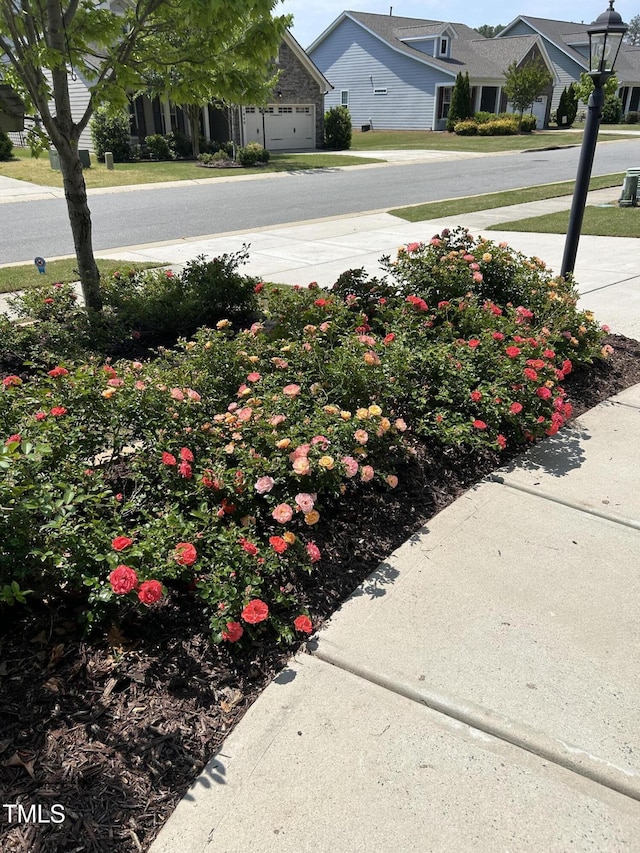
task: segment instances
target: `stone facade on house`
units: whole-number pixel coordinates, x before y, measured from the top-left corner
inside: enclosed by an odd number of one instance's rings
[[[280,76],[273,93],[273,102],[280,105],[291,104],[314,104],[315,110],[316,147],[322,147],[324,139],[324,92],[321,88],[318,81],[311,75],[286,41],[282,41],[280,48],[277,65],[280,72]]]

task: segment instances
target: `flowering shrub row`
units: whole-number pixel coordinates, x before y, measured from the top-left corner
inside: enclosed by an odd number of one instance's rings
[[[324,559],[314,534],[343,496],[366,489],[392,489],[399,485],[395,465],[406,451],[409,432],[446,444],[502,449],[556,433],[572,412],[561,382],[575,366],[607,354],[601,347],[602,329],[588,312],[578,312],[574,285],[552,277],[542,262],[455,230],[402,248],[382,279],[369,279],[361,270],[342,275],[332,290],[254,285],[265,307],[265,319],[237,333],[227,317],[150,361],[105,361],[97,356],[63,359],[30,377],[17,372],[4,378],[0,395],[0,427],[5,438],[0,449],[0,589],[7,587],[7,599],[17,600],[26,586],[37,596],[59,592],[85,595],[88,622],[120,608],[152,607],[175,585],[190,588],[207,609],[215,641],[233,643],[271,629],[286,641],[313,628],[300,593],[302,576]]]

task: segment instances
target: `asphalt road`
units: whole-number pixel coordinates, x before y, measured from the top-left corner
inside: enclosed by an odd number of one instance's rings
[[[106,249],[137,244],[257,228],[277,224],[359,212],[558,181],[575,179],[580,148],[530,152],[464,160],[349,170],[310,171],[275,175],[249,181],[238,181],[93,195],[89,197],[94,229],[94,249]],[[50,257],[74,253],[65,201],[53,199],[0,205],[0,263],[31,261],[35,255]],[[602,174],[640,167],[640,138],[598,144],[592,174]]]

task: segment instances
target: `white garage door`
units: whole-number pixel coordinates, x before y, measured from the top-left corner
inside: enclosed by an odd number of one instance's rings
[[[545,122],[547,103],[548,97],[544,95],[537,98],[532,105],[531,112],[537,118],[536,129],[541,131],[545,126],[544,122]],[[515,112],[512,104],[508,102],[507,107],[507,112]],[[525,110],[525,114],[527,114],[528,110]]]
[[[315,148],[315,105],[269,105],[263,112],[260,108],[248,107],[244,109],[245,142],[257,141],[271,151],[289,149],[304,149]],[[266,138],[266,145],[263,139],[263,130]]]

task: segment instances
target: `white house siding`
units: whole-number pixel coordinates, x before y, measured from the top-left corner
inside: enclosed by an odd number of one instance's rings
[[[78,121],[83,115],[90,100],[89,85],[87,81],[76,70],[75,75],[75,80],[69,75],[68,80],[70,103],[72,116],[74,121]],[[87,149],[93,152],[93,145],[90,132],[88,125],[81,134],[79,141],[79,149]],[[49,108],[53,115],[55,115],[55,104],[52,99],[49,103]],[[45,70],[45,74],[51,83],[51,73]]]
[[[375,129],[434,129],[435,93],[437,84],[453,85],[455,78],[395,51],[349,19],[345,19],[317,48],[308,54],[335,88],[325,96],[325,109],[340,105],[342,89],[348,91],[348,105],[354,127],[372,123]],[[385,89],[387,94],[374,94],[374,89]]]

